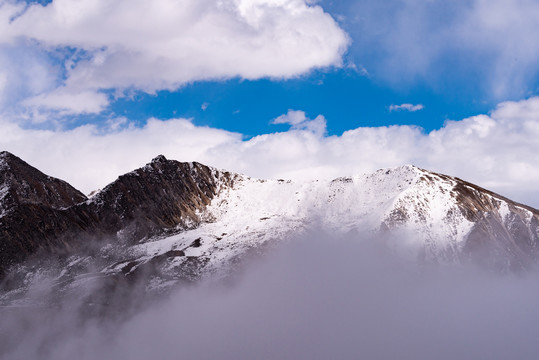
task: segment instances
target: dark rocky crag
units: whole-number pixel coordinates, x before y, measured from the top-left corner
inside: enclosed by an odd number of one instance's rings
[[[198,163],[184,163],[168,160],[163,156],[158,156],[145,166],[120,177],[90,199],[64,181],[47,176],[10,153],[3,151],[0,155],[0,279],[10,266],[22,262],[35,254],[43,252],[59,256],[71,254],[75,249],[104,239],[134,242],[163,232],[183,229],[195,226],[200,220],[198,215],[217,193],[219,184],[225,184],[231,181],[230,173],[216,171]]]
[[[225,184],[231,181],[230,173],[217,171],[198,163],[183,163],[167,159],[161,155],[152,160],[152,162],[141,168],[121,176],[117,180],[106,187],[88,201],[75,207],[83,209],[96,216],[95,224],[99,230],[109,234],[115,233],[121,230],[128,233],[127,241],[136,242],[146,237],[152,236],[167,230],[194,228],[200,221],[198,213],[210,204],[212,198],[217,194],[219,185]]]
[[[39,249],[50,249],[54,247],[65,247],[69,246],[58,237],[68,226],[66,222],[70,219],[63,215],[68,208],[87,200],[86,196],[65,182],[55,178],[49,177],[12,154],[4,151],[0,153],[0,278],[6,268],[15,263],[22,261]]]

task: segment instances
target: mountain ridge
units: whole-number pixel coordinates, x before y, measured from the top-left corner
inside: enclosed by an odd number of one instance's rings
[[[123,175],[89,199],[65,182],[43,174],[17,157],[7,152],[2,152],[0,174],[2,180],[0,229],[0,276],[10,266],[24,260],[34,254],[43,251],[54,254],[69,254],[74,247],[81,246],[83,242],[97,241],[101,238],[118,238],[118,231],[128,232],[132,242],[166,229],[186,228],[197,221],[195,211],[208,203],[216,190],[216,174],[225,184],[228,172],[223,174],[198,163],[181,163],[158,156],[145,166]]]
[[[6,271],[17,263],[23,266],[12,271],[18,279],[30,272],[23,261],[47,249],[43,258],[61,257],[55,281],[64,284],[81,284],[87,281],[115,280],[143,278],[149,291],[161,291],[179,282],[228,273],[247,253],[261,251],[307,231],[313,226],[318,226],[334,234],[359,233],[376,236],[389,247],[401,250],[422,261],[449,263],[477,263],[493,268],[519,271],[535,265],[539,258],[539,211],[457,178],[428,171],[411,165],[379,170],[371,174],[308,182],[257,179],[216,169],[197,163],[180,163],[160,155],[144,166],[121,176],[92,197],[67,207],[59,207],[31,204],[22,224],[12,217],[0,216],[2,246],[12,240],[17,244],[24,240],[29,244],[26,255],[1,264]],[[86,246],[94,247],[90,252],[80,251]]]

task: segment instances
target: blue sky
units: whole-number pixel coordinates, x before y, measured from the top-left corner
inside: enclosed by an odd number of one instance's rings
[[[192,117],[195,123],[244,133],[248,136],[280,130],[269,121],[290,109],[302,109],[312,116],[324,114],[328,122],[328,134],[336,134],[361,126],[375,126],[401,124],[416,125],[428,132],[442,127],[446,120],[456,120],[487,112],[502,100],[517,100],[537,94],[539,87],[537,68],[531,69],[528,80],[497,94],[486,83],[492,81],[488,73],[496,64],[489,51],[482,52],[475,49],[458,49],[450,40],[422,77],[404,65],[401,74],[397,75],[378,64],[393,61],[386,53],[387,49],[374,43],[379,35],[373,33],[370,17],[376,17],[376,32],[385,32],[387,37],[395,36],[394,21],[401,16],[398,9],[406,6],[404,1],[330,1],[321,1],[320,5],[335,18],[351,37],[352,43],[344,56],[345,66],[341,68],[314,70],[293,79],[281,80],[264,79],[252,81],[237,79],[225,81],[199,82],[187,85],[176,91],[164,91],[155,96],[138,95],[134,101],[123,99],[112,106],[114,113],[143,121],[148,117],[171,118],[178,116]],[[462,2],[456,5],[438,1],[423,6],[412,3],[409,12],[420,8],[424,15],[413,14],[407,22],[417,18],[422,25],[401,36],[413,35],[417,46],[410,51],[422,51],[421,46],[429,47],[429,31],[451,26],[472,2]],[[389,111],[391,104],[423,104],[425,109],[411,113],[407,111]]]
[[[401,124],[416,125],[428,132],[442,127],[446,120],[456,120],[490,111],[501,100],[517,100],[535,95],[538,91],[537,67],[526,74],[531,78],[497,94],[486,84],[497,79],[489,72],[496,62],[489,51],[481,52],[476,49],[456,49],[451,41],[432,62],[426,75],[419,76],[413,69],[406,73],[407,66],[403,65],[402,73],[396,76],[392,70],[379,66],[379,62],[392,62],[391,57],[384,53],[387,49],[372,42],[376,40],[362,20],[370,16],[376,16],[376,21],[383,25],[378,30],[386,31],[388,37],[393,37],[392,20],[399,16],[396,12],[405,1],[388,1],[378,6],[376,1],[324,1],[319,3],[328,11],[351,36],[352,42],[345,55],[345,66],[341,68],[314,70],[293,79],[247,81],[239,79],[189,84],[175,92],[162,92],[157,96],[140,96],[134,101],[120,101],[113,108],[117,114],[128,113],[130,118],[137,117],[143,120],[149,116],[168,118],[179,116],[192,117],[197,124],[218,127],[251,135],[281,130],[270,124],[270,120],[290,109],[302,109],[312,116],[324,114],[328,122],[328,134],[336,134],[361,126],[375,126]],[[427,47],[431,40],[426,30],[448,26],[461,13],[458,6],[433,1],[434,5],[426,15],[429,23],[419,29],[409,32]],[[424,110],[411,113],[406,111],[389,111],[390,105],[403,103],[424,104]],[[363,13],[363,9],[371,9],[373,14]],[[205,110],[200,107],[206,103]]]
[[[154,89],[149,93],[141,89],[131,88],[128,96],[110,97],[110,104],[100,112],[92,114],[70,114],[61,127],[71,128],[87,123],[102,124],[112,117],[125,116],[134,124],[142,126],[150,116],[165,119],[180,117],[192,118],[194,124],[219,128],[242,133],[248,138],[255,135],[282,130],[286,127],[271,125],[271,120],[291,109],[301,109],[312,117],[323,114],[327,121],[327,133],[333,135],[362,126],[416,125],[428,132],[442,127],[446,120],[457,120],[490,111],[501,101],[522,99],[537,95],[539,85],[537,68],[532,66],[525,74],[526,79],[509,84],[504,83],[505,78],[494,73],[501,56],[495,45],[484,49],[472,45],[462,46],[458,44],[460,39],[447,34],[462,17],[468,16],[474,1],[463,1],[456,4],[439,1],[425,3],[414,1],[386,1],[382,3],[370,0],[357,1],[320,1],[316,4],[322,7],[350,37],[350,42],[342,56],[342,65],[318,68],[314,67],[285,78],[262,77],[258,79],[246,79],[239,76],[208,80],[196,80],[180,84],[171,89]],[[49,54],[60,79],[65,78],[64,61],[68,58],[76,62],[88,56],[83,48],[69,47]],[[390,111],[390,106],[404,103],[424,105],[421,111]],[[522,77],[519,71],[507,70],[508,76]],[[497,92],[492,82],[497,81],[505,88]],[[110,95],[116,90],[109,88],[99,90]],[[435,50],[431,49],[433,42],[443,42]],[[45,5],[51,1],[36,1]],[[519,62],[517,53],[514,61]]]
[[[490,111],[501,101],[523,99],[537,95],[539,84],[537,67],[532,64],[536,57],[521,59],[517,48],[513,61],[523,63],[520,69],[505,69],[506,76],[498,74],[496,68],[504,65],[505,58],[513,55],[503,53],[507,43],[516,41],[510,36],[491,46],[478,46],[489,36],[482,36],[466,45],[462,43],[463,22],[475,20],[478,1],[465,1],[447,4],[441,1],[426,2],[397,0],[380,2],[371,0],[353,1],[317,1],[313,6],[320,6],[350,38],[341,55],[342,62],[336,66],[308,67],[289,76],[257,76],[253,79],[233,75],[219,76],[215,79],[196,79],[166,85],[164,90],[157,86],[148,91],[136,86],[104,87],[97,90],[109,96],[109,103],[100,110],[81,114],[71,113],[60,122],[63,128],[72,128],[85,123],[100,124],[115,116],[125,116],[134,124],[143,125],[149,117],[165,118],[192,117],[194,124],[214,127],[242,133],[247,137],[282,130],[283,126],[270,125],[271,120],[291,109],[300,109],[313,117],[323,113],[327,121],[328,134],[340,134],[344,131],[361,126],[416,125],[428,132],[442,127],[446,120],[457,120]],[[67,62],[76,63],[94,56],[82,45],[56,46],[53,51],[26,42],[24,46],[32,57],[49,57],[49,66],[58,86],[68,77]],[[421,111],[390,111],[390,106],[404,103],[424,105]],[[30,1],[32,5],[41,4],[52,6],[51,1]],[[513,7],[521,6],[524,12],[526,1],[514,1]],[[44,126],[41,121],[26,125]],[[119,91],[126,92],[118,97],[112,96]],[[500,5],[499,11],[505,11],[504,5]]]
[[[347,130],[363,126],[375,126],[401,124],[416,125],[428,131],[441,127],[446,119],[459,119],[489,110],[489,104],[468,104],[465,99],[445,98],[424,86],[416,85],[405,91],[397,90],[374,83],[368,78],[348,69],[341,69],[323,73],[318,71],[296,79],[276,81],[265,79],[252,81],[236,79],[224,81],[198,82],[175,91],[162,91],[155,95],[138,94],[131,99],[120,99],[111,105],[111,112],[142,122],[152,116],[159,118],[190,117],[197,124],[220,128],[242,133],[248,136],[283,130],[284,126],[271,125],[270,121],[291,109],[303,109],[311,118],[323,113],[328,122],[328,134],[339,134]],[[390,111],[390,105],[403,103],[424,104],[425,108],[419,111]]]
[[[337,176],[411,163],[433,170],[456,175],[524,201],[531,198],[539,205],[536,185],[539,181],[539,47],[539,3],[535,0],[465,0],[461,1],[377,0],[332,1],[328,0],[68,0],[38,1],[0,0],[0,148],[14,152],[32,163],[87,190],[102,186],[124,172],[141,165],[159,153],[180,160],[195,160],[255,176],[305,178]]]

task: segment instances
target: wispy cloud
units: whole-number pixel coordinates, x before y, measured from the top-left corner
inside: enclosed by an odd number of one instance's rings
[[[398,105],[393,104],[389,106],[389,110],[390,112],[397,111],[404,111],[415,112],[424,109],[424,105],[420,104],[415,104],[417,105],[406,103]]]
[[[473,86],[474,92],[481,91],[485,97],[497,99],[516,97],[536,89],[539,57],[539,43],[534,35],[539,33],[539,2],[532,0],[493,0],[443,1],[391,0],[383,1],[363,0],[349,2],[349,6],[340,11],[348,11],[349,23],[347,27],[354,39],[352,50],[373,75],[399,87],[412,83],[426,83],[438,89],[450,86],[457,91],[466,91]]]

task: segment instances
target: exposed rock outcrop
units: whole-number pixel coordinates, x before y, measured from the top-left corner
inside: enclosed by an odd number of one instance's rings
[[[38,249],[59,246],[62,242],[59,238],[62,233],[72,225],[70,219],[64,215],[66,209],[87,199],[83,194],[64,181],[47,176],[11,153],[4,151],[0,153],[0,277],[5,269],[12,264],[22,261]],[[67,244],[61,244],[64,248]]]

